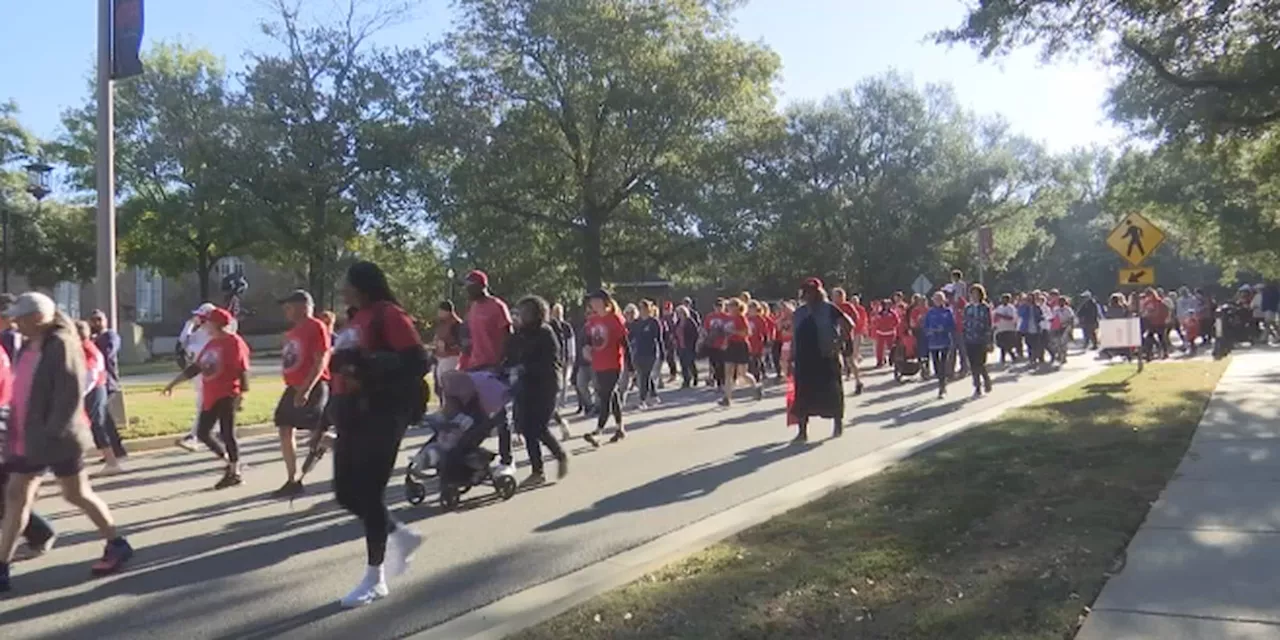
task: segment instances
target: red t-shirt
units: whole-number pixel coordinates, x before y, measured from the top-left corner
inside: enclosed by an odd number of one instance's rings
[[[870,327],[869,314],[865,306],[859,305],[855,305],[855,313],[849,317],[856,324],[855,332],[864,336],[870,335]]]
[[[472,302],[468,310],[466,320],[466,333],[469,339],[470,348],[461,355],[459,366],[463,369],[469,370],[491,368],[502,363],[506,338],[510,335],[512,320],[508,307],[505,302],[496,297],[489,296]]]
[[[104,357],[96,345],[90,338],[81,342],[86,364],[86,372],[87,378],[84,382],[86,393],[95,388],[106,384],[107,380]]]
[[[195,360],[200,369],[202,378],[202,410],[210,410],[220,399],[239,396],[241,392],[241,375],[249,370],[249,347],[238,334],[224,334],[209,340]]]
[[[726,315],[724,322],[727,334],[727,338],[726,343],[747,343],[751,332],[751,327],[746,317],[741,315]]]
[[[714,349],[724,349],[728,344],[729,318],[727,313],[717,311],[709,314],[704,318],[704,328],[707,334],[707,347]]]
[[[624,362],[624,346],[628,333],[622,316],[616,312],[599,315],[592,315],[585,324],[585,332],[591,348],[591,363],[593,371],[622,371]]]
[[[334,347],[335,351],[347,349],[403,351],[421,345],[421,339],[412,319],[402,308],[389,302],[383,301],[357,311],[355,315],[339,333]],[[344,375],[334,375],[332,381],[332,389],[335,394],[345,394],[350,387]],[[374,326],[380,314],[381,327]]]
[[[328,327],[321,321],[313,317],[306,317],[285,333],[282,355],[282,373],[285,384],[291,387],[300,387],[309,382],[309,375],[316,363],[330,347],[330,336]],[[330,380],[330,373],[326,366],[320,376],[319,380]]]
[[[917,306],[910,308],[908,312],[908,319],[910,328],[914,330],[922,328],[923,320],[929,309],[924,305],[917,305]]]

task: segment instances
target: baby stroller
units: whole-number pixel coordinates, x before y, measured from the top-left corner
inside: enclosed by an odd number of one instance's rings
[[[422,503],[427,496],[426,481],[434,476],[438,481],[441,508],[452,511],[460,504],[462,496],[474,487],[485,484],[491,485],[501,500],[508,500],[515,495],[518,485],[513,468],[495,463],[496,454],[481,446],[497,423],[495,416],[505,406],[507,389],[505,383],[495,375],[487,372],[449,372],[441,376],[440,392],[445,402],[445,409],[424,418],[423,426],[433,431],[426,444],[410,459],[405,478],[406,500],[415,505]]]
[[[906,378],[919,375],[924,379],[923,365],[919,357],[914,337],[909,335],[899,335],[896,339],[890,353],[890,359],[893,369],[894,382],[901,382]]]

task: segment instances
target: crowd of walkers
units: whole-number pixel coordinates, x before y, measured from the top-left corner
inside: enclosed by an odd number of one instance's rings
[[[949,385],[969,378],[976,398],[993,391],[987,358],[998,349],[1000,362],[1042,367],[1064,362],[1073,331],[1081,330],[1086,347],[1098,348],[1098,326],[1104,318],[1140,317],[1153,357],[1167,356],[1172,331],[1192,350],[1213,322],[1214,302],[1201,291],[1152,289],[1129,296],[1117,293],[1101,304],[1085,291],[1076,303],[1056,290],[1006,293],[993,301],[982,284],[967,284],[959,270],[938,290],[866,300],[814,277],[801,281],[796,298],[765,303],[746,292],[716,300],[704,314],[690,297],[678,302],[643,299],[623,305],[607,290],[592,291],[581,300],[584,316],[578,325],[567,320],[564,306],[528,295],[512,307],[491,292],[488,274],[472,270],[464,279],[468,302],[462,315],[449,300],[440,304],[429,339],[398,301],[379,266],[363,261],[348,268],[342,292],[347,309],[341,320],[331,312],[318,313],[312,295],[299,289],[278,300],[290,327],[284,336],[280,370],[285,388],[274,413],[286,480],[272,495],[292,499],[304,492],[303,477],[314,462],[332,450],[334,497],[364,525],[366,570],[341,605],[359,607],[388,595],[388,578],[403,574],[423,539],[390,514],[383,499],[405,431],[422,420],[429,404],[428,376],[435,376],[437,390],[455,372],[497,375],[509,387],[511,403],[495,413],[499,465],[513,466],[513,444],[524,443],[532,469],[523,486],[545,483],[544,448],[557,462],[560,479],[568,472],[569,457],[559,441],[572,437],[562,413],[574,388],[577,413],[593,424],[581,437],[594,446],[627,438],[626,413],[632,392],[641,411],[661,404],[664,387],[706,387],[723,407],[732,407],[743,392],[760,401],[770,378],[787,385],[787,419],[804,443],[812,418],[831,419],[835,438],[845,427],[845,381],[852,382],[852,395],[863,393],[863,353],[871,353],[874,367],[936,381],[939,398],[947,395]],[[55,540],[54,528],[32,509],[40,476],[52,470],[65,499],[86,513],[105,541],[103,556],[91,567],[95,575],[115,572],[134,552],[116,530],[109,508],[93,492],[82,460],[91,448],[101,456],[101,476],[123,472],[126,454],[117,431],[120,339],[99,311],[82,323],[71,322],[44,294],[30,293],[3,301],[7,327],[0,335],[0,469],[4,500],[0,534],[0,591],[8,590],[10,562],[49,551]],[[215,490],[243,483],[235,420],[250,383],[250,348],[237,331],[234,310],[207,303],[196,309],[181,338],[185,366],[163,391],[195,379],[196,410],[191,432],[178,444],[193,451],[201,444],[223,465]],[[1248,301],[1274,327],[1280,298],[1273,288],[1250,289]],[[306,461],[299,465],[298,433],[307,434]]]

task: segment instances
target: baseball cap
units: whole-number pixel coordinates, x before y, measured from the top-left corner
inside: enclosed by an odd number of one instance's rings
[[[217,307],[215,307],[205,315],[208,321],[223,327],[229,326],[232,322],[233,319],[229,311],[225,309]]]
[[[810,277],[803,280],[802,288],[805,289],[819,290],[823,289],[823,282],[818,277]]]
[[[44,294],[37,292],[27,292],[16,297],[10,305],[4,310],[3,315],[9,318],[19,318],[34,314],[39,314],[44,317],[51,317],[55,314],[57,309],[56,304],[51,298]]]
[[[597,299],[606,300],[611,297],[609,293],[604,289],[599,289],[588,294],[587,299]]]
[[[296,289],[285,296],[278,299],[277,301],[279,304],[294,303],[304,303],[308,305],[314,306],[314,298],[308,291],[301,289]]]
[[[204,318],[208,317],[211,312],[218,308],[213,303],[205,302],[192,311],[192,315],[197,317]]]
[[[467,274],[465,281],[470,284],[477,284],[481,286],[488,287],[489,285],[489,277],[484,271],[478,270],[473,270]]]

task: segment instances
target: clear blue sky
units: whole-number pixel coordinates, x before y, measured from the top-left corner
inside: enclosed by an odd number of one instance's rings
[[[908,74],[918,82],[950,82],[963,105],[982,113],[1001,113],[1017,131],[1042,141],[1055,151],[1119,140],[1119,130],[1106,123],[1102,106],[1108,81],[1104,71],[1090,63],[1041,66],[1034,51],[1023,51],[1002,60],[983,62],[968,48],[944,48],[923,41],[927,32],[956,24],[963,11],[961,0],[754,0],[739,15],[738,29],[746,38],[762,40],[780,54],[784,67],[779,92],[784,101],[816,99],[892,68]],[[57,135],[60,111],[84,101],[95,53],[96,14],[94,0],[5,1],[4,21],[0,23],[0,100],[17,100],[24,123],[40,137]],[[226,58],[230,68],[238,68],[245,49],[270,46],[256,24],[268,12],[260,0],[150,0],[147,4],[146,42],[176,40],[210,49]],[[437,37],[447,29],[451,10],[445,0],[424,1],[417,19],[380,35],[379,43],[409,45]],[[306,0],[312,12],[323,13],[333,0]]]

